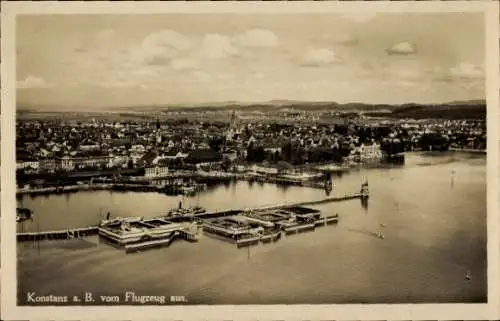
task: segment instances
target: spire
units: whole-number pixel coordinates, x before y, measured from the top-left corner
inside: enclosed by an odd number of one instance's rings
[[[231,115],[230,126],[232,128],[234,128],[236,124],[236,114],[235,110],[233,110]]]

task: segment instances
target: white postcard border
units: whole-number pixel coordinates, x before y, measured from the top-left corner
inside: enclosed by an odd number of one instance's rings
[[[437,320],[490,320],[499,318],[500,297],[498,291],[500,266],[498,261],[500,250],[499,228],[500,224],[499,153],[500,146],[499,131],[499,54],[499,6],[497,1],[398,2],[199,2],[45,2],[16,2],[2,3],[2,28],[1,101],[3,105],[1,119],[1,201],[1,223],[2,264],[1,275],[1,316],[7,320],[57,320],[62,319],[97,320],[147,320],[151,319],[192,320],[333,320]],[[14,20],[17,14],[83,13],[94,14],[111,13],[115,14],[178,13],[285,13],[290,14],[306,12],[338,12],[363,11],[404,12],[456,12],[469,11],[484,12],[486,16],[487,42],[486,66],[487,74],[487,100],[488,152],[487,157],[488,189],[487,193],[488,207],[488,304],[401,304],[379,305],[256,305],[234,306],[168,306],[160,307],[138,306],[102,307],[18,307],[17,303],[15,218],[10,213],[15,213],[15,95],[16,91],[15,30]]]

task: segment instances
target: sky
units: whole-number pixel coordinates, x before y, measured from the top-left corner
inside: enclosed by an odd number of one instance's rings
[[[327,101],[401,104],[409,102],[430,103],[485,98],[485,37],[484,16],[480,13],[359,13],[257,14],[192,14],[96,15],[44,15],[18,16],[16,29],[17,89],[18,106],[47,106],[61,108],[81,107],[94,108],[126,106],[188,104],[231,101],[256,102],[276,100]]]

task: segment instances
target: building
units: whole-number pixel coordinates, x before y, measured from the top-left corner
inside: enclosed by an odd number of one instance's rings
[[[145,172],[144,176],[149,178],[162,177],[167,176],[169,172],[169,171],[168,167],[164,166],[157,166],[153,167],[149,167],[145,168]]]
[[[223,158],[229,160],[229,161],[233,161],[237,159],[238,158],[238,154],[237,151],[232,150],[228,150],[228,151],[223,152]]]
[[[254,164],[251,168],[252,171],[257,174],[268,175],[277,175],[279,172],[278,168],[272,167],[267,167],[255,165]]]
[[[42,159],[40,160],[39,161],[39,172],[46,173],[54,173],[58,168],[59,162],[56,162],[56,159]]]
[[[110,156],[105,156],[83,157],[73,157],[65,156],[60,159],[60,169],[67,171],[71,171],[76,169],[89,168],[109,168],[113,167],[114,163],[114,157]]]
[[[376,143],[372,143],[371,145],[367,145],[363,144],[353,149],[352,154],[359,156],[359,161],[364,162],[377,161],[382,159],[383,155],[380,144]]]
[[[229,127],[226,134],[226,141],[231,141],[237,139],[241,133],[241,130],[239,122],[235,112],[234,110],[231,115],[231,117]]]
[[[18,170],[22,170],[30,172],[38,172],[39,166],[39,162],[35,160],[31,160],[29,161],[25,161],[17,162],[16,167]]]

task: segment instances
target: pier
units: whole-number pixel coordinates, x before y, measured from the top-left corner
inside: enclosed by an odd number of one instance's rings
[[[363,183],[359,192],[325,198],[320,200],[298,202],[289,204],[278,204],[253,208],[221,210],[210,212],[195,213],[178,216],[171,216],[165,215],[154,218],[118,218],[111,220],[104,220],[97,226],[92,226],[84,228],[25,233],[17,233],[17,241],[29,241],[74,239],[97,234],[106,240],[125,250],[127,253],[155,247],[169,246],[175,239],[181,239],[191,242],[198,242],[198,227],[201,222],[203,232],[208,236],[234,244],[238,247],[255,245],[261,242],[265,243],[274,242],[280,239],[283,233],[287,235],[313,231],[318,227],[325,226],[338,223],[339,215],[322,216],[319,210],[303,207],[308,206],[356,199],[367,200],[369,196],[368,183]]]
[[[52,240],[65,240],[85,237],[98,234],[98,226],[92,226],[90,227],[81,228],[73,229],[62,230],[50,231],[32,232],[24,233],[17,233],[17,241],[29,241]]]
[[[276,210],[296,207],[318,205],[333,202],[338,202],[367,197],[364,193],[353,193],[338,197],[331,197],[320,200],[300,202],[287,204],[279,204],[252,208],[236,209],[221,211],[217,211],[194,214],[190,216],[168,218],[167,220],[172,222],[181,221],[198,221],[206,219],[211,219],[215,218],[228,217],[247,212],[253,212],[269,210]],[[73,239],[98,234],[99,226],[91,226],[91,227],[72,229],[61,230],[23,233],[17,233],[17,241],[52,240]],[[180,235],[183,239],[190,241],[195,241],[194,234],[183,230]]]
[[[335,196],[326,198],[319,200],[298,202],[294,203],[287,203],[271,205],[264,206],[251,208],[245,208],[236,210],[234,209],[230,209],[223,211],[217,211],[195,214],[190,217],[197,219],[203,219],[223,217],[233,216],[234,215],[245,212],[283,209],[288,207],[292,207],[311,206],[324,204],[328,203],[335,202],[347,201],[357,199],[365,199],[369,197],[368,192],[358,192],[356,193],[351,193],[345,194],[341,196]]]

